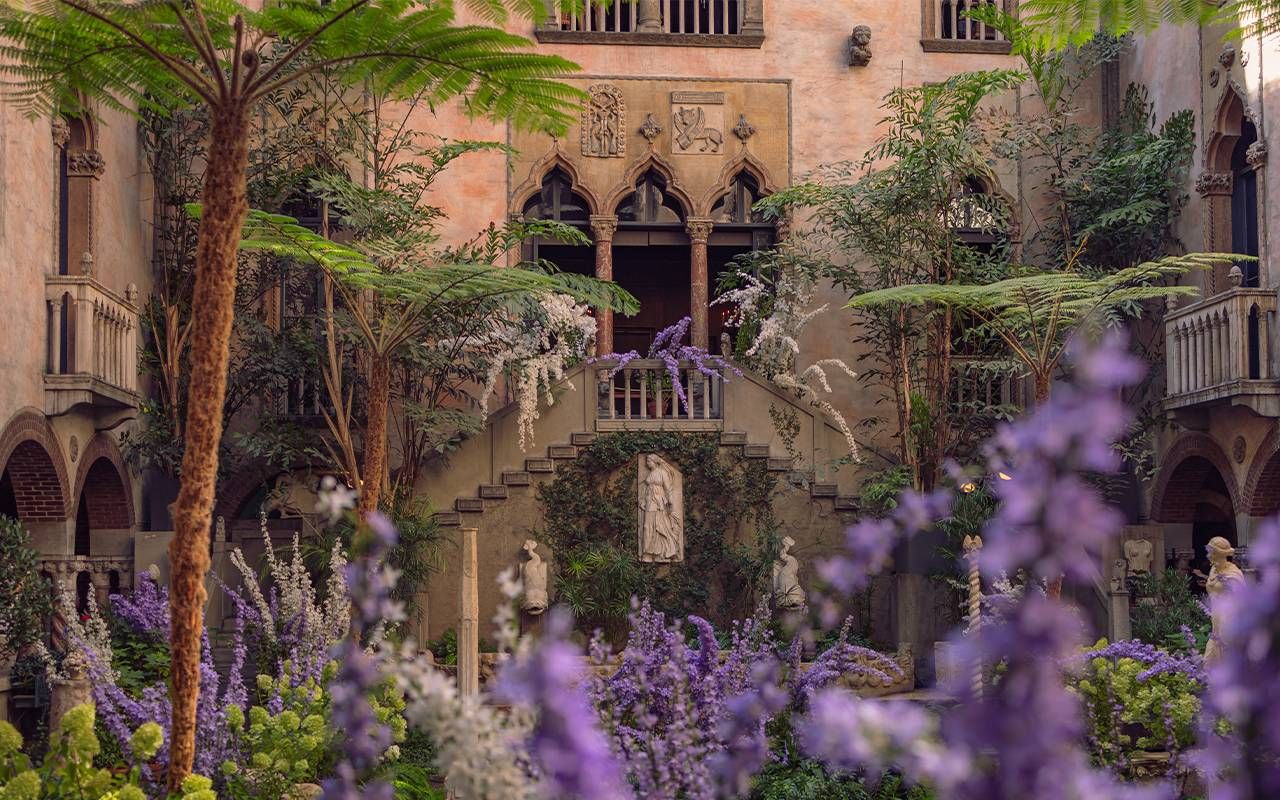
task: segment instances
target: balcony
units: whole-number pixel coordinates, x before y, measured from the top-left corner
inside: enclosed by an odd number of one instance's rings
[[[763,0],[614,0],[607,2],[584,0],[580,12],[563,12],[553,0],[548,1],[548,19],[536,32],[536,39],[546,43],[682,46],[759,48],[764,40],[763,17]]]
[[[1015,14],[1016,6],[1015,0],[925,0],[921,45],[925,52],[977,53],[990,54],[1010,54],[1011,44],[999,31],[978,21],[970,19],[967,13],[982,6],[998,7],[1007,14]]]
[[[723,429],[723,383],[720,379],[704,376],[691,362],[681,361],[678,370],[679,393],[664,361],[658,359],[633,359],[610,377],[610,369],[601,369],[597,374],[596,431],[656,429],[660,430],[713,431]],[[680,399],[681,392],[686,399],[684,403]]]
[[[44,379],[46,414],[61,414],[80,404],[109,409],[137,408],[138,400],[138,373],[137,362],[139,311],[136,304],[137,290],[131,283],[124,298],[104,287],[91,275],[51,275],[46,277],[46,298],[49,312],[47,363]]]
[[[1280,385],[1269,352],[1270,329],[1277,306],[1276,293],[1268,289],[1237,287],[1167,314],[1165,322],[1167,385],[1165,407],[1173,412],[1190,412],[1207,406],[1224,404],[1244,406],[1263,416],[1280,417]]]

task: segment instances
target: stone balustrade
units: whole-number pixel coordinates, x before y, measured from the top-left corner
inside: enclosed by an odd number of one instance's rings
[[[50,389],[88,390],[113,395],[115,400],[136,398],[138,387],[139,310],[137,306],[137,289],[131,285],[123,297],[106,288],[90,275],[51,275],[46,278],[46,297],[49,315],[46,386]]]
[[[682,403],[666,364],[661,359],[633,359],[611,376],[607,368],[597,372],[597,420],[606,430],[611,422],[627,428],[659,427],[671,429],[717,425],[723,420],[723,380],[702,374],[690,361],[679,362],[678,381],[687,402]],[[610,362],[601,362],[602,366],[611,366]]]
[[[759,38],[763,36],[763,0],[614,0],[610,3],[599,0],[585,0],[580,8],[568,12],[552,0],[548,0],[548,16],[538,33],[540,39],[547,40],[547,34],[577,34],[589,37],[596,35],[637,34],[641,36],[677,37],[682,36]]]
[[[1165,320],[1166,353],[1167,407],[1176,408],[1229,399],[1236,395],[1256,395],[1260,389],[1271,392],[1276,375],[1271,363],[1268,342],[1272,316],[1276,310],[1276,296],[1273,290],[1247,287],[1236,287],[1227,291],[1168,313]]]

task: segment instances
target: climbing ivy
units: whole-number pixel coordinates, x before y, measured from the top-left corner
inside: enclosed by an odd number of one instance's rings
[[[583,450],[574,462],[558,470],[557,479],[538,488],[545,528],[540,534],[553,547],[558,565],[556,583],[558,601],[570,607],[584,632],[602,627],[612,640],[622,636],[633,597],[646,598],[657,608],[674,617],[696,613],[722,625],[747,615],[766,583],[770,567],[779,550],[778,524],[771,503],[778,484],[763,460],[752,460],[721,447],[718,434],[682,434],[657,430],[603,434]],[[645,564],[638,558],[637,491],[638,456],[656,452],[681,471],[684,484],[685,534],[684,562],[673,564]]]

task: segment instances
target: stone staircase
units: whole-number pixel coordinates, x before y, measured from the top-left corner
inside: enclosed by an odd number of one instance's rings
[[[576,460],[582,449],[592,444],[598,437],[612,435],[608,433],[579,432],[571,434],[569,443],[547,445],[545,457],[530,457],[525,459],[523,465],[501,471],[499,484],[479,484],[474,496],[456,497],[452,510],[437,512],[434,516],[438,524],[447,527],[458,527],[469,521],[470,515],[481,515],[488,509],[507,500],[514,492],[531,490],[541,483],[554,479],[558,464]],[[810,475],[796,472],[793,459],[772,457],[769,444],[754,444],[749,442],[747,433],[743,431],[724,431],[719,434],[721,448],[740,448],[745,459],[766,460],[768,471],[776,473],[794,473],[798,479],[808,484],[811,498],[816,501],[830,502],[835,511],[858,511],[857,497],[839,494],[837,484],[815,482]]]

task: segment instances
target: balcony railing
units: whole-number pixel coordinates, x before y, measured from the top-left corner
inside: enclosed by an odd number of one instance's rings
[[[1165,324],[1166,344],[1167,404],[1171,409],[1224,400],[1251,404],[1250,398],[1276,394],[1276,374],[1272,366],[1268,345],[1270,328],[1277,305],[1274,290],[1238,287],[1167,314]]]
[[[46,278],[46,296],[48,311],[46,390],[70,395],[55,403],[64,411],[68,403],[83,402],[112,405],[135,405],[138,391],[137,349],[138,345],[139,313],[136,303],[136,289],[131,285],[124,298],[109,290],[89,275],[51,275]]]
[[[610,377],[611,368],[602,369],[597,372],[597,429],[681,428],[716,429],[723,423],[723,384],[720,379],[704,376],[691,362],[680,362],[675,381],[661,359],[634,359]],[[681,391],[686,399],[683,403],[680,399]],[[611,367],[606,361],[603,366]]]
[[[700,43],[727,46],[756,46],[763,37],[762,0],[611,0],[584,0],[577,9],[566,12],[556,0],[548,0],[548,18],[537,33],[543,41],[688,44]]]
[[[1016,11],[1016,0],[928,0],[923,20],[922,45],[926,52],[969,52],[999,54],[1010,52],[1010,43],[1000,31],[968,16],[973,10],[985,7],[997,8],[1011,15]]]

